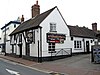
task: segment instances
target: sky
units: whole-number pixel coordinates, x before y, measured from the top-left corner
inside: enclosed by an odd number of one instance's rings
[[[98,30],[100,30],[99,27],[100,29],[100,0],[38,0],[39,2],[40,8],[40,12],[42,13],[56,6],[57,6],[65,20],[68,25],[77,25],[82,27],[83,26],[88,27],[90,29],[92,28],[91,24],[95,22],[98,24]],[[31,18],[31,6],[35,4],[36,2],[36,0],[1,0],[0,3],[0,28],[2,27],[10,21],[14,21],[15,20],[23,14],[26,20]]]

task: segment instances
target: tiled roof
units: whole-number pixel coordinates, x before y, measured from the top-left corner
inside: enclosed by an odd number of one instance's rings
[[[56,8],[58,7],[56,5],[55,7],[43,13],[38,15],[35,17],[28,20],[24,22],[15,29],[10,35],[11,35],[22,32],[23,31],[34,28],[39,27],[40,24],[52,11]]]
[[[92,30],[85,27],[72,26],[68,25],[68,27],[70,31],[70,36],[83,37],[91,38],[95,38],[96,37],[96,33]]]

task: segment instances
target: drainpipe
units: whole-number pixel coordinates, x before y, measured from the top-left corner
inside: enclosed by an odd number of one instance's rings
[[[39,48],[40,50],[39,45],[39,39],[38,41],[38,64],[40,61],[40,53]]]
[[[40,28],[40,42],[38,39],[38,63],[42,63],[42,27],[38,27]]]
[[[5,51],[5,57],[6,55],[6,24],[5,27],[5,35],[4,39]]]
[[[40,27],[40,63],[42,63],[42,27]]]
[[[83,41],[84,51],[85,53],[85,39],[83,37]]]

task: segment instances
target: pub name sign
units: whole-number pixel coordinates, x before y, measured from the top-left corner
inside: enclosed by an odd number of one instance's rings
[[[64,34],[57,34],[51,33],[47,33],[47,43],[64,43],[64,40],[66,40],[66,35]]]

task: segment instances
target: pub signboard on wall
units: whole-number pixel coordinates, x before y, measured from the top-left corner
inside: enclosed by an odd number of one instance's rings
[[[55,33],[57,34],[51,33],[47,33],[47,43],[64,43],[64,40],[66,40],[66,35],[64,34],[59,34]]]
[[[27,43],[31,43],[30,44],[33,42],[33,31],[31,30],[32,31],[27,31],[26,33]]]

